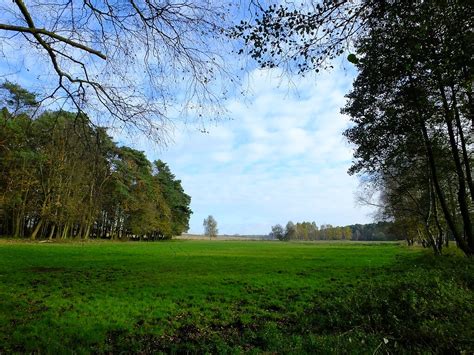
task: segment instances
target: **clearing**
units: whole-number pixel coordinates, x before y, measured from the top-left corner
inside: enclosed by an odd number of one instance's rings
[[[35,243],[0,241],[0,352],[66,352],[72,350],[80,353],[129,351],[134,352],[295,352],[299,353],[330,352],[429,352],[474,351],[474,261],[456,254],[454,250],[442,257],[435,257],[425,250],[389,243],[294,243],[251,241],[176,241],[149,243],[143,242]]]

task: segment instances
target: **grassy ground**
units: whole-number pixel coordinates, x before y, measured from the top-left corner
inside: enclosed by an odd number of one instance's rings
[[[54,244],[0,242],[0,352],[67,352],[72,349],[79,353],[132,351],[151,352],[297,352],[429,352],[474,351],[474,262],[455,254],[436,258],[421,249],[411,249],[395,244],[347,244],[256,242],[171,241],[159,243],[113,243],[109,242]]]

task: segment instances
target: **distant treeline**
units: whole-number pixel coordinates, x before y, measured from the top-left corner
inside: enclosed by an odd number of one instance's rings
[[[308,222],[294,223],[289,221],[284,229],[280,224],[273,226],[269,236],[274,239],[285,240],[348,240],[371,241],[379,241],[400,240],[405,238],[397,234],[393,222],[382,222],[367,224],[358,224],[340,227],[328,224],[324,224],[318,227],[315,222]]]
[[[14,84],[6,83],[1,86],[0,110],[0,235],[32,238],[108,238],[112,239],[135,238],[162,239],[187,231],[191,211],[189,207],[191,198],[184,192],[180,182],[171,172],[167,164],[159,160],[151,163],[142,152],[115,144],[103,128],[93,126],[86,116],[63,111],[45,112],[33,119],[31,113],[35,103],[34,96]]]
[[[349,226],[352,232],[352,240],[373,241],[380,241],[401,240],[406,239],[404,235],[399,233],[395,226],[394,222],[376,222],[378,223],[362,224],[357,224]]]

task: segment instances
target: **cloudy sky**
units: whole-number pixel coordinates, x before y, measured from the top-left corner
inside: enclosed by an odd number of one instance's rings
[[[325,224],[342,225],[371,222],[373,210],[356,204],[355,194],[358,187],[358,179],[346,174],[351,162],[352,150],[341,134],[349,126],[349,120],[339,112],[345,101],[344,95],[350,89],[354,74],[351,68],[341,67],[330,72],[304,78],[292,76],[290,85],[277,70],[267,71],[253,70],[242,85],[250,91],[245,97],[237,96],[225,104],[231,119],[205,125],[208,133],[203,133],[192,125],[177,125],[173,137],[173,141],[166,150],[155,147],[144,140],[133,139],[135,148],[145,151],[150,159],[160,158],[168,163],[175,174],[180,179],[186,192],[192,196],[191,233],[203,233],[202,220],[210,214],[217,220],[220,233],[231,234],[268,234],[272,225],[279,223],[283,225],[288,221],[315,221],[318,225]]]
[[[255,69],[248,72],[239,89],[224,103],[228,118],[217,122],[205,120],[198,125],[177,123],[168,148],[158,147],[145,139],[135,136],[131,138],[115,132],[110,132],[116,140],[145,152],[150,160],[161,159],[168,163],[174,173],[182,182],[184,189],[192,198],[191,233],[203,233],[202,219],[212,214],[217,220],[220,233],[231,234],[268,234],[272,225],[279,223],[284,225],[289,221],[314,221],[319,225],[323,224],[342,225],[371,222],[374,210],[356,204],[355,194],[358,188],[358,179],[347,175],[352,155],[351,147],[345,142],[342,133],[349,125],[349,120],[338,112],[345,102],[344,96],[350,89],[355,73],[351,65],[345,60],[332,71],[305,77],[282,77],[277,69],[264,71]],[[10,47],[4,45],[0,63],[0,73],[34,91],[39,91],[38,85],[56,84],[57,78],[48,61],[39,61],[36,56],[27,55],[28,47],[21,48],[21,53],[13,40]],[[241,91],[247,92],[245,96],[240,95]],[[207,132],[202,132],[203,126]]]
[[[242,90],[235,90],[235,95],[224,103],[228,118],[216,122],[204,120],[200,125],[175,122],[172,139],[167,147],[158,147],[145,138],[110,132],[117,141],[145,152],[150,160],[161,159],[167,162],[173,172],[182,182],[184,189],[192,198],[191,206],[193,213],[190,223],[190,233],[203,233],[202,219],[212,214],[217,220],[220,234],[268,234],[272,226],[278,223],[284,225],[289,221],[314,221],[318,224],[343,225],[372,222],[373,209],[357,205],[355,196],[359,183],[357,177],[347,175],[347,171],[351,163],[352,150],[341,134],[349,125],[349,119],[339,113],[345,102],[344,96],[350,89],[355,73],[350,64],[344,63],[331,71],[305,77],[282,77],[278,70],[254,70],[249,72],[242,84]],[[9,79],[35,89],[34,76],[28,69],[28,74],[20,72]],[[39,72],[44,72],[43,67],[24,64],[24,68],[32,68]],[[0,66],[1,71],[9,72],[8,68]],[[245,97],[239,94],[245,90]]]

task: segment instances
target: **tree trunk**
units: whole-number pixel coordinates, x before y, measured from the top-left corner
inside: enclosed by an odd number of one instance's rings
[[[39,221],[32,232],[31,236],[30,237],[31,240],[36,240],[37,235],[43,223],[43,219],[40,219]]]
[[[436,213],[436,197],[432,185],[432,179],[430,179],[428,184],[430,203],[428,214],[425,217],[425,227],[428,238],[431,245],[436,256],[441,254],[442,246],[438,242],[439,238],[434,238],[433,234],[431,230],[430,225],[431,216]],[[434,216],[435,219],[437,223],[437,216]]]
[[[430,180],[430,193],[432,202],[433,214],[435,222],[436,227],[438,232],[438,236],[436,241],[438,245],[437,247],[440,252],[441,253],[443,246],[443,230],[440,224],[438,216],[438,212],[436,196],[433,185],[431,179]]]
[[[21,218],[19,211],[13,219],[14,223],[13,237],[15,238],[19,238],[20,236]]]
[[[48,239],[51,240],[53,239],[53,237],[56,226],[55,224],[52,224],[50,232]]]
[[[62,239],[66,239],[68,235],[68,232],[70,227],[69,223],[66,223],[66,224],[63,229],[62,234],[61,240]]]
[[[441,95],[443,106],[445,112],[444,116],[448,131],[449,141],[458,179],[458,201],[464,227],[464,231],[467,241],[464,245],[463,251],[468,255],[474,255],[474,240],[468,205],[466,195],[466,186],[464,174],[454,133],[451,116],[452,116],[447,100],[445,91],[440,80],[439,82],[439,88]]]
[[[472,75],[469,74],[466,67],[463,67],[463,75],[466,82],[467,82],[465,94],[467,99],[468,105],[468,110],[469,114],[468,115],[470,119],[471,123],[471,130],[474,131],[474,102],[472,92]]]
[[[459,110],[457,106],[457,101],[455,91],[453,86],[451,86],[453,106],[454,108],[454,112],[456,127],[458,131],[459,137],[461,143],[463,160],[466,173],[466,178],[470,193],[471,199],[474,203],[474,187],[472,175],[470,165],[470,161],[467,150],[466,146],[467,146],[463,131],[460,117]]]
[[[59,225],[56,230],[56,239],[58,239],[58,240],[62,238],[62,232],[64,228],[64,226],[63,225]]]
[[[79,237],[77,238],[82,239],[83,235],[83,230],[84,228],[82,222],[79,227],[79,229],[76,237]]]
[[[438,175],[433,153],[430,140],[429,139],[425,123],[421,116],[419,118],[419,122],[423,137],[424,142],[429,164],[434,187],[440,203],[445,219],[457,242],[461,249],[468,255],[473,254],[469,250],[469,248],[462,237],[457,230],[454,220],[449,211],[443,192],[438,179]]]
[[[86,227],[85,233],[84,235],[84,239],[89,239],[90,229],[91,229],[91,225],[89,222]]]

